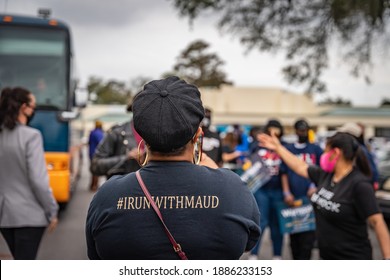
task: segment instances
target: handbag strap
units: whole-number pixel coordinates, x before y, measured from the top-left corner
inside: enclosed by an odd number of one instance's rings
[[[173,246],[174,251],[179,255],[180,259],[184,260],[188,260],[188,259],[185,254],[182,250],[181,246],[176,241],[170,232],[163,219],[162,215],[154,201],[151,196],[143,180],[139,171],[140,170],[136,171],[136,177],[140,185],[142,190],[149,201],[154,210],[159,218],[170,241]]]

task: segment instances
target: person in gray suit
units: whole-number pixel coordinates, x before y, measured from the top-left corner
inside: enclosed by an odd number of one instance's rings
[[[58,222],[57,216],[59,207],[53,196],[49,183],[44,154],[42,136],[39,131],[26,125],[33,114],[36,105],[34,95],[26,89],[19,87],[15,88],[4,88],[1,93],[0,100],[0,230],[11,252],[14,259],[35,259],[38,251],[41,240],[46,228],[50,231],[54,230]]]

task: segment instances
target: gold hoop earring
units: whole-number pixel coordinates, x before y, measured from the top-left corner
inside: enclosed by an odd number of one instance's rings
[[[202,152],[203,138],[203,134],[200,134],[196,143],[195,144],[193,152],[193,160],[196,165],[199,165],[200,162],[202,157]]]
[[[193,155],[193,160],[194,164],[199,165],[199,164],[201,160],[201,152],[197,152],[196,149],[197,148],[194,148]]]
[[[144,144],[144,140],[142,139],[138,145],[137,155],[138,159],[138,164],[142,167],[144,167],[148,162],[148,156],[149,158],[148,150],[145,144],[144,147],[146,156],[145,154],[145,159],[141,164],[141,146],[143,142]]]

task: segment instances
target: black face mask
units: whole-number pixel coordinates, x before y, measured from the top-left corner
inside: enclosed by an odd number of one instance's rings
[[[308,142],[308,136],[298,136],[298,142],[300,143],[304,143]]]
[[[35,111],[33,111],[33,112],[30,116],[26,115],[25,115],[27,119],[27,125],[31,122],[35,114]]]

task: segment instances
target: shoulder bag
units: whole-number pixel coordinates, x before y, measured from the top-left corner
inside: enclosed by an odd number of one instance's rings
[[[165,232],[169,239],[172,245],[174,250],[182,260],[188,260],[188,259],[185,254],[182,250],[181,245],[177,243],[167,227],[163,219],[162,215],[157,206],[153,200],[146,186],[143,181],[139,171],[139,169],[136,173],[136,177],[145,195],[149,201],[155,212],[159,218],[161,222],[164,227]]]

